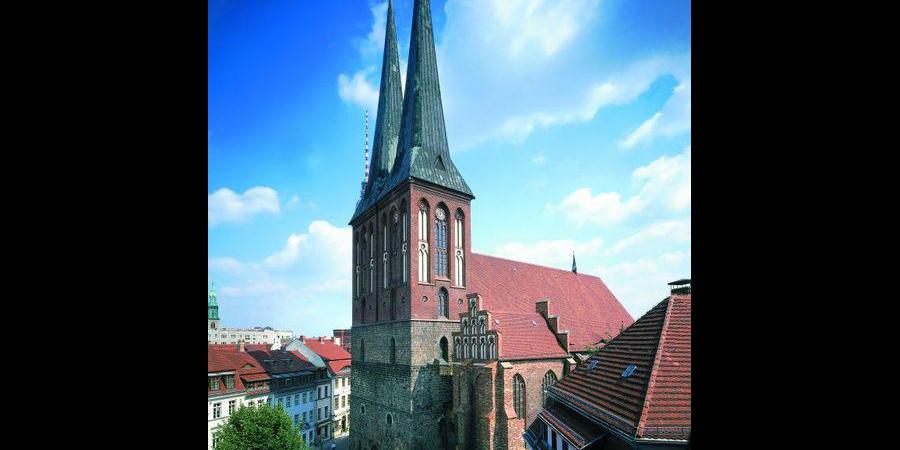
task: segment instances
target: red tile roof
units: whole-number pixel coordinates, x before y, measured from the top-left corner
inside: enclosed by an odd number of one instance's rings
[[[662,301],[599,351],[588,363],[582,364],[550,389],[553,392],[590,415],[629,435],[639,438],[653,438],[686,440],[690,432],[691,414],[691,294],[673,296]],[[621,374],[632,364],[637,366],[631,376],[623,379]],[[588,372],[588,364],[597,360],[595,368]]]
[[[351,360],[340,360],[338,361],[331,361],[327,362],[329,369],[333,374],[337,374],[346,368],[351,368]]]
[[[501,344],[499,348],[498,356],[502,359],[550,358],[563,358],[567,356],[566,352],[560,345],[555,335],[548,327],[543,317],[536,312],[528,313],[492,312],[492,320],[497,320],[491,324],[491,328],[499,331]]]
[[[569,331],[569,352],[582,351],[609,336],[615,336],[624,328],[635,322],[600,278],[501,258],[473,253],[469,260],[469,291],[482,295],[482,307],[495,315],[500,312],[526,314],[536,314],[536,301],[550,299],[550,315],[559,317],[560,331]],[[504,333],[502,346],[506,347],[508,339],[515,341],[513,347],[517,353],[521,342],[536,340],[546,341],[547,324],[538,314],[539,324],[544,323],[543,330],[516,327]],[[549,345],[540,344],[541,351],[549,351]]]
[[[220,389],[217,391],[212,391],[208,389],[208,395],[218,395],[242,391],[246,389],[244,381],[260,381],[267,380],[269,376],[259,362],[246,352],[241,352],[232,347],[235,346],[208,345],[208,373],[225,372],[235,372],[235,379],[234,386],[231,390],[226,388],[224,382],[220,382]]]
[[[305,339],[302,341],[308,348],[326,360],[336,360],[351,359],[351,354],[346,351],[342,346],[336,344],[331,340]]]

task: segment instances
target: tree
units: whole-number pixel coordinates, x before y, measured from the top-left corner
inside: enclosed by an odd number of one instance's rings
[[[306,450],[307,447],[300,432],[300,427],[293,425],[291,419],[283,408],[266,405],[262,405],[258,407],[241,407],[229,417],[225,424],[217,431],[217,450]]]

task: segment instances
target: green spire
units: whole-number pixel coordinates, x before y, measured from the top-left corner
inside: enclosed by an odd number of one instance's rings
[[[371,171],[367,173],[367,180],[361,199],[358,203],[353,218],[365,211],[378,200],[391,174],[396,156],[403,100],[398,47],[392,2],[389,0],[388,5],[379,98],[373,146]]]
[[[370,195],[380,189],[390,174],[395,160],[402,110],[402,97],[399,54],[393,10],[391,0],[388,6],[378,107],[373,147],[371,174],[367,184],[366,195]]]
[[[217,297],[215,290],[214,281],[210,290],[208,294],[208,320],[219,320],[218,314]]]
[[[415,0],[406,83],[397,155],[392,176],[384,191],[389,190],[407,178],[415,178],[448,188],[473,197],[472,192],[451,160],[443,112],[429,0]]]

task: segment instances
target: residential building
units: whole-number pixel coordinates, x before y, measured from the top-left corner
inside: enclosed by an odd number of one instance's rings
[[[269,399],[269,376],[262,365],[238,346],[208,346],[208,449],[214,449],[216,444],[216,432],[237,408],[268,403]]]
[[[308,338],[302,336],[287,346],[289,350],[296,350],[305,355],[312,353],[322,360],[323,365],[327,368],[331,382],[332,410],[331,423],[332,437],[336,437],[349,434],[349,417],[351,388],[350,384],[351,368],[351,355],[343,349],[340,338],[335,337],[331,338],[324,337]]]
[[[529,449],[600,450],[635,449],[685,449],[689,447],[691,431],[691,303],[690,280],[673,281],[672,293],[563,379],[548,390],[548,400],[524,435]]]

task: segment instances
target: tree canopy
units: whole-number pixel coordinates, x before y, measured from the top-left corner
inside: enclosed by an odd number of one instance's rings
[[[293,425],[291,419],[283,408],[266,405],[256,407],[241,407],[230,416],[225,423],[217,432],[217,450],[306,450],[307,448],[300,431],[300,427]]]

